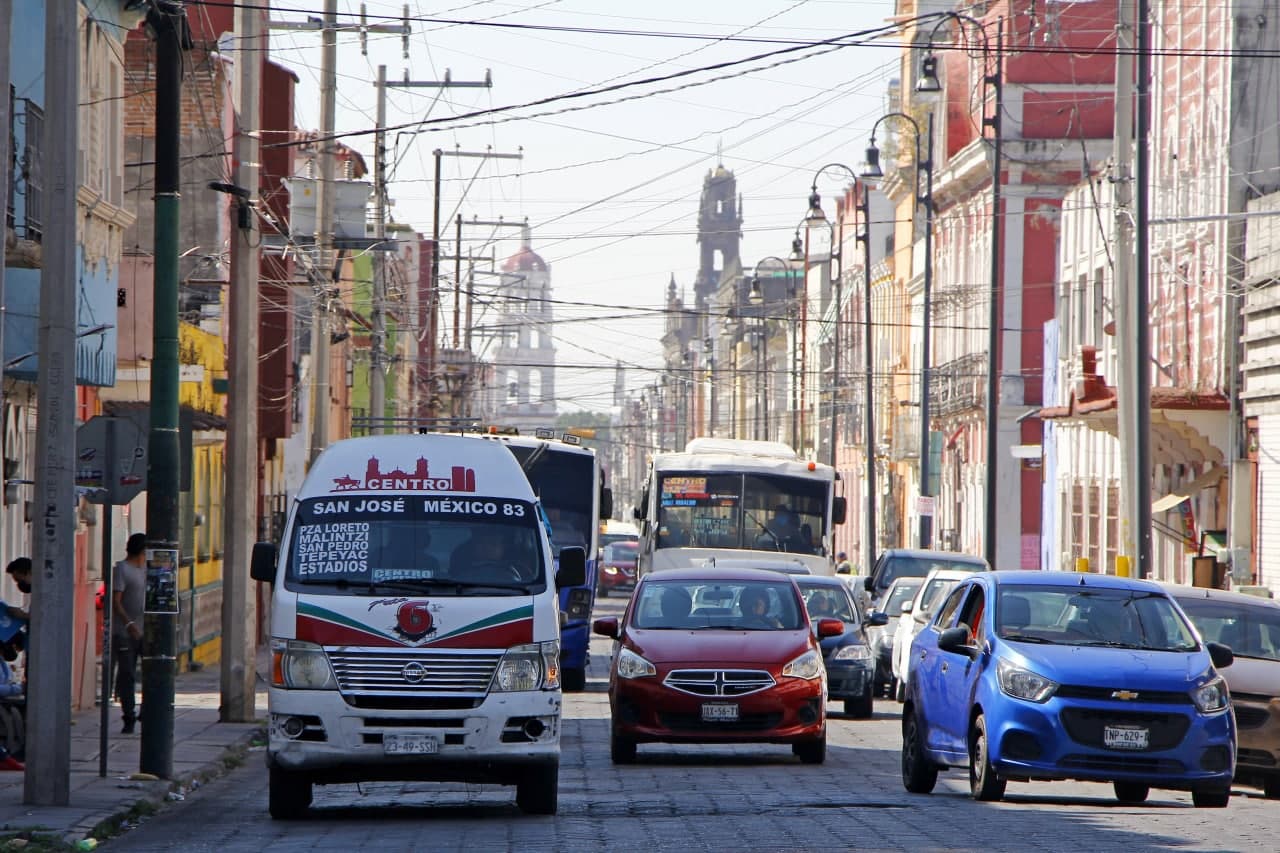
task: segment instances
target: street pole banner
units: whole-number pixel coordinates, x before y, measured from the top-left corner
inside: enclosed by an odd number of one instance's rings
[[[179,612],[177,588],[178,549],[147,549],[147,581],[144,613],[149,614],[171,614],[175,615]]]

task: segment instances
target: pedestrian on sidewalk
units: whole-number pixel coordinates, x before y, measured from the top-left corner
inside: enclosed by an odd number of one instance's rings
[[[145,533],[134,533],[128,539],[126,545],[126,558],[115,565],[112,574],[112,652],[115,664],[115,692],[123,713],[122,734],[132,734],[136,723],[135,704],[135,672],[142,642],[142,623],[145,600],[146,574]]]

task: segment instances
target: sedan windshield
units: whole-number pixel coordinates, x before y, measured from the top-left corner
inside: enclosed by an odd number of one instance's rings
[[[855,625],[858,620],[848,595],[842,588],[824,584],[807,584],[802,581],[798,583],[810,617],[815,620],[822,618],[839,619],[850,625]]]
[[[804,626],[804,617],[793,585],[787,581],[652,581],[642,585],[635,602],[632,619],[634,626],[641,629],[663,629],[796,630]]]
[[[1164,594],[1130,589],[1019,585],[1000,589],[995,617],[999,636],[1005,640],[1087,646],[1099,646],[1161,651],[1191,651],[1199,647],[1196,638],[1171,599]]]
[[[1180,598],[1178,602],[1206,641],[1217,642],[1230,647],[1236,656],[1280,661],[1280,607],[1264,604],[1255,605],[1202,598]]]

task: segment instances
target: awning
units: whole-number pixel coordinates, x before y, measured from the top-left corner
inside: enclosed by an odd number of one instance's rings
[[[1226,474],[1225,468],[1218,466],[1214,466],[1190,482],[1179,486],[1174,490],[1153,502],[1151,511],[1156,513],[1169,511],[1205,488],[1216,485]]]

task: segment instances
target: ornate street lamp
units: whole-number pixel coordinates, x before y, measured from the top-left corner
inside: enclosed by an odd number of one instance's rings
[[[929,396],[931,344],[932,246],[934,207],[932,194],[933,184],[933,114],[931,109],[928,113],[925,134],[926,151],[921,151],[921,130],[916,120],[904,112],[891,112],[879,118],[873,127],[861,177],[875,179],[884,177],[879,161],[880,153],[875,141],[876,130],[888,119],[899,119],[909,123],[914,132],[916,177],[914,199],[917,205],[923,205],[926,215],[922,299],[923,303],[920,393],[920,414],[919,487],[921,497],[928,496],[930,475],[929,427],[930,423]],[[932,533],[932,515],[921,512],[919,522],[919,547],[930,548]],[[925,186],[921,192],[919,177],[921,170],[925,175]]]

